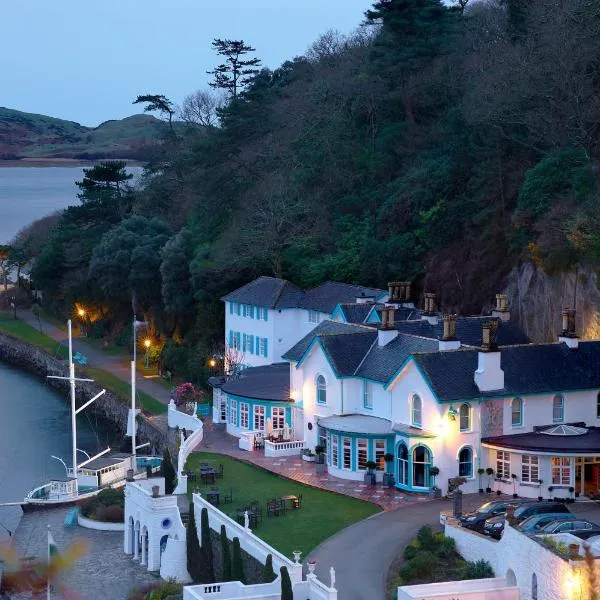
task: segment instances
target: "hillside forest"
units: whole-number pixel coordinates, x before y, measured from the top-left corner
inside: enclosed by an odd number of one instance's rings
[[[416,293],[435,291],[443,308],[465,314],[482,311],[501,288],[511,267],[530,260],[550,274],[600,262],[599,164],[600,90],[600,4],[586,0],[460,0],[449,6],[437,0],[379,0],[366,11],[364,23],[351,36],[326,31],[305,53],[273,70],[260,67],[260,51],[241,41],[214,40],[217,61],[212,88],[195,93],[197,118],[188,118],[180,129],[171,127],[147,164],[140,187],[132,187],[122,163],[108,162],[89,170],[80,185],[80,205],[65,210],[35,245],[34,283],[44,291],[47,308],[61,317],[83,303],[90,314],[90,335],[125,338],[133,311],[149,320],[163,346],[162,365],[186,378],[202,380],[223,328],[222,295],[261,274],[283,277],[303,287],[333,280],[385,287],[387,280],[412,279]],[[170,123],[175,113],[168,98],[148,95],[137,99]],[[26,254],[30,237],[24,232],[14,245]]]

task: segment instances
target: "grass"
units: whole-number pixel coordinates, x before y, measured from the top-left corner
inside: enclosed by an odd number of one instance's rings
[[[15,320],[10,314],[4,313],[0,313],[0,331],[12,336],[18,339],[36,346],[44,350],[55,357],[63,359],[67,358],[68,354],[67,348],[61,345],[56,341],[50,337],[40,332],[30,325],[20,320]]]
[[[129,383],[122,380],[110,373],[100,368],[86,366],[83,370],[88,377],[93,379],[101,386],[117,395],[124,402],[129,403],[131,399],[131,388]],[[167,411],[167,406],[141,390],[136,390],[137,399],[141,407],[147,412],[154,415],[163,413]]]
[[[93,338],[87,337],[80,337],[78,341],[82,342],[111,356],[125,356],[129,354],[129,350],[125,347],[119,346],[112,344],[104,345],[104,340],[100,339]]]
[[[301,550],[304,557],[323,541],[347,526],[381,511],[376,505],[360,500],[319,489],[312,488],[291,480],[287,480],[267,471],[223,455],[201,452],[196,452],[189,457],[186,468],[198,472],[200,462],[213,462],[224,466],[224,478],[217,481],[217,486],[223,491],[233,490],[233,503],[218,506],[222,510],[236,520],[237,509],[257,500],[263,509],[263,519],[255,529],[256,535],[291,559],[293,550]],[[284,516],[267,518],[266,501],[271,498],[302,494],[302,507],[298,510],[288,509]],[[198,480],[189,484],[190,496],[193,488],[199,485],[201,494],[213,485],[204,486],[198,476]]]

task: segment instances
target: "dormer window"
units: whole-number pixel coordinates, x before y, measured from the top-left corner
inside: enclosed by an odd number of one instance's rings
[[[326,385],[326,381],[323,375],[318,375],[316,378],[316,399],[318,404],[326,404],[327,398]]]
[[[461,432],[467,432],[471,430],[471,408],[469,404],[465,403],[460,406],[459,413],[459,427]]]
[[[422,426],[422,400],[418,394],[414,393],[411,399],[411,426],[421,428]]]
[[[521,398],[515,396],[511,403],[511,425],[514,427],[523,425],[522,413],[523,407],[523,402]]]
[[[556,394],[553,399],[553,423],[562,423],[564,420],[564,395]]]
[[[318,324],[320,321],[320,316],[318,311],[313,310],[309,310],[308,319],[309,323]]]

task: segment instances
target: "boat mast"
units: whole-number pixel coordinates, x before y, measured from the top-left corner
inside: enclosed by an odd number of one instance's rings
[[[76,437],[76,401],[75,378],[75,372],[73,359],[72,338],[72,325],[71,320],[68,320],[68,341],[69,363],[69,380],[70,384],[71,406],[72,439],[72,455],[73,477],[77,479],[77,459],[76,454],[77,450]]]
[[[133,467],[136,471],[136,405],[135,399],[136,397],[136,352],[137,340],[136,329],[137,325],[136,316],[134,313],[133,324],[133,360],[131,364],[131,433],[132,447]]]

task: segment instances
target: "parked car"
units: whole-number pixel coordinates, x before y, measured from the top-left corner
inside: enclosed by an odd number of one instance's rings
[[[576,519],[576,516],[571,513],[551,513],[545,514],[543,513],[530,516],[524,520],[516,528],[525,533],[534,533],[538,531],[543,527],[553,521],[558,520],[564,521],[569,520]]]
[[[583,533],[583,539],[587,539],[587,537],[600,534],[600,526],[587,520],[579,519],[565,521],[559,520],[553,521],[543,527],[539,532],[541,534],[571,533],[581,538]]]
[[[568,509],[563,503],[553,503],[533,502],[518,506],[515,510],[514,516],[517,521],[521,522],[534,515],[548,514],[552,513],[554,515],[570,514]],[[504,530],[505,520],[505,515],[500,516],[487,519],[484,524],[484,533],[496,539],[500,539]],[[555,516],[554,519],[558,518]]]
[[[484,526],[486,519],[497,516],[506,514],[507,507],[512,505],[515,506],[519,504],[519,501],[511,500],[505,500],[501,501],[493,501],[485,503],[477,509],[475,511],[463,514],[458,520],[462,526],[476,531],[483,532]]]

